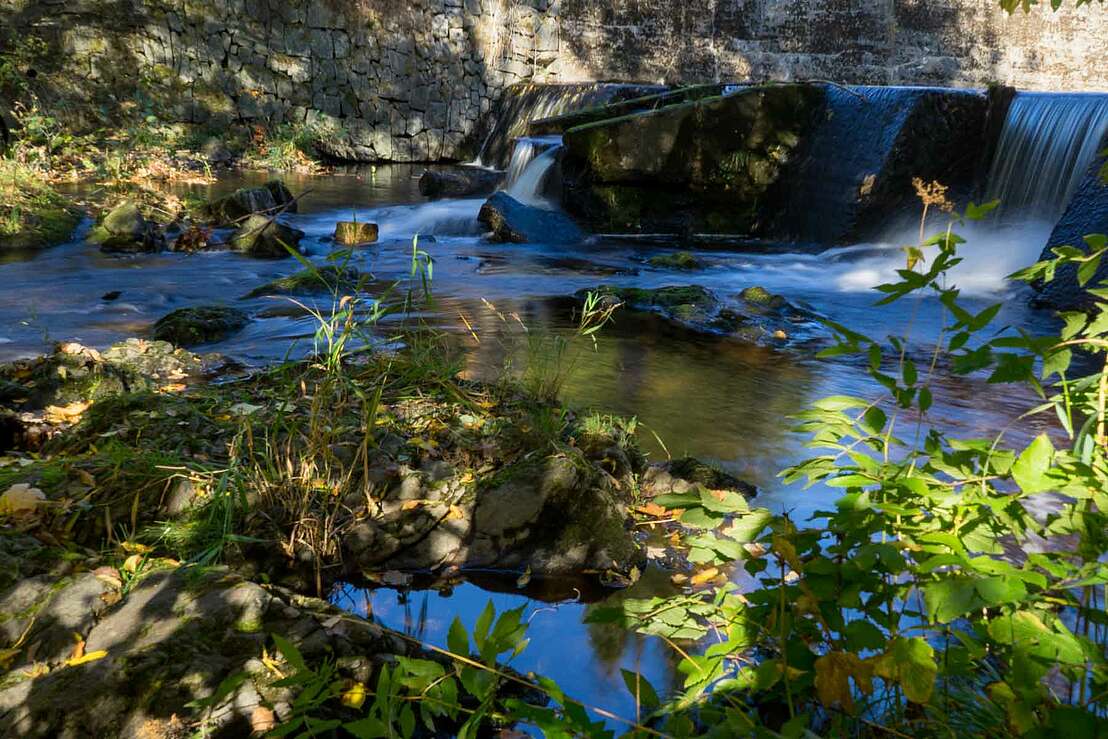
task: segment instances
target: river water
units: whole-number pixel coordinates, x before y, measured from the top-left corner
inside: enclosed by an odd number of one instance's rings
[[[423,234],[420,246],[433,257],[433,305],[423,318],[452,333],[467,347],[466,375],[494,380],[509,362],[518,368],[526,356],[520,323],[535,331],[571,333],[574,320],[568,294],[603,283],[646,286],[700,283],[729,300],[747,286],[758,284],[872,336],[909,332],[920,351],[939,328],[938,304],[924,300],[876,310],[873,286],[891,277],[904,260],[896,245],[912,240],[911,228],[889,235],[887,243],[859,245],[815,255],[699,251],[705,271],[681,272],[652,268],[645,260],[682,244],[643,246],[611,241],[576,248],[486,243],[475,220],[482,199],[427,202],[418,195],[417,178],[425,168],[398,165],[285,178],[293,193],[307,193],[289,222],[308,233],[303,243],[309,258],[321,264],[334,249],[329,239],[337,219],[375,220],[380,226],[380,243],[357,250],[352,266],[374,274],[380,287],[409,275],[413,236]],[[780,485],[775,473],[803,454],[801,439],[789,434],[787,416],[826,394],[874,392],[857,363],[813,359],[811,351],[786,352],[683,331],[654,316],[625,312],[603,331],[596,348],[585,343],[575,355],[563,398],[571,405],[637,417],[646,429],[642,441],[655,458],[690,454],[716,463],[759,487],[758,504],[805,518],[829,502],[831,492]],[[99,347],[127,337],[147,335],[154,321],[177,307],[222,301],[248,310],[257,318],[240,334],[199,351],[219,351],[255,367],[311,350],[315,323],[285,299],[239,299],[256,286],[300,268],[293,260],[261,261],[226,252],[107,256],[78,238],[71,243],[0,263],[0,361],[42,353],[55,341],[72,340]],[[631,719],[635,704],[623,686],[619,667],[640,670],[660,688],[673,684],[675,658],[660,642],[581,623],[596,593],[582,593],[563,583],[535,583],[528,591],[506,592],[468,582],[449,593],[343,589],[335,595],[336,603],[440,645],[455,614],[470,627],[490,597],[500,609],[526,605],[531,625],[531,645],[512,666],[550,675],[575,695]],[[1006,284],[1004,275],[1035,260],[1050,227],[1032,222],[1006,227],[991,225],[968,232],[967,260],[953,276],[974,307],[1004,302],[998,323],[1048,331],[1050,319],[1029,309],[1023,289]],[[936,385],[934,421],[964,436],[991,435],[1033,404],[1033,397],[980,380],[942,378]],[[667,574],[649,570],[631,591],[608,595],[617,598],[663,594],[670,590]],[[190,190],[208,197],[265,179],[249,173]],[[327,311],[330,296],[303,299]],[[502,321],[498,314],[517,314],[520,320]],[[117,300],[101,299],[118,290]]]

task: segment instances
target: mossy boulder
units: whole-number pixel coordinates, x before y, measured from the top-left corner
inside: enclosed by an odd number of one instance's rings
[[[377,242],[379,230],[376,223],[350,221],[341,221],[336,223],[334,238],[335,242],[344,246],[357,246]]]
[[[241,188],[231,194],[211,202],[207,207],[207,215],[218,225],[224,226],[234,224],[253,214],[273,215],[278,212],[297,212],[297,203],[290,191],[281,180],[274,179],[259,187]]]
[[[223,340],[244,328],[249,322],[249,317],[245,312],[235,308],[219,305],[190,307],[176,310],[160,319],[154,324],[153,333],[155,339],[183,347],[211,343]]]
[[[302,294],[331,291],[338,291],[356,288],[362,275],[356,268],[326,265],[311,270],[305,269],[288,276],[274,280],[250,291],[242,299],[247,299],[269,295]]]
[[[566,151],[562,161],[565,208],[597,230],[644,232],[751,233],[757,228],[766,194],[779,179],[813,122],[814,114],[823,101],[824,89],[819,85],[791,84],[743,88],[733,94],[713,96],[571,128],[564,134]]]
[[[233,236],[230,243],[234,250],[253,256],[263,258],[282,258],[290,256],[289,249],[299,250],[299,244],[305,233],[300,230],[279,222],[272,217],[263,215],[252,215],[247,218]]]
[[[109,211],[102,220],[91,232],[88,238],[89,242],[99,245],[101,250],[110,253],[139,253],[156,251],[164,245],[164,238],[158,226],[145,218],[137,204],[129,201],[121,204]]]
[[[704,269],[706,265],[691,253],[687,251],[680,251],[667,254],[657,255],[648,259],[648,264],[653,267],[667,269],[673,269],[690,271]]]

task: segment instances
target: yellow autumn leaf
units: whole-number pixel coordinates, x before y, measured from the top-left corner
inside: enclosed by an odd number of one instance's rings
[[[108,652],[105,650],[97,650],[95,651],[86,653],[77,658],[72,658],[66,661],[65,665],[70,667],[97,661],[107,656]]]
[[[40,505],[46,501],[46,495],[42,490],[25,483],[11,485],[0,497],[0,514],[14,515],[34,512]]]
[[[364,703],[367,695],[365,684],[356,681],[352,686],[342,693],[341,699],[342,705],[355,709],[360,709]]]
[[[142,554],[133,554],[126,558],[121,569],[126,572],[132,573],[136,573],[142,562],[143,556]]]
[[[401,506],[401,511],[408,511],[417,508],[421,507],[423,505],[423,501],[419,500],[411,500],[407,501],[404,501]]]
[[[719,570],[714,567],[710,567],[693,575],[689,582],[694,586],[698,586],[709,582],[719,575]]]
[[[120,544],[124,551],[130,554],[147,554],[153,551],[151,546],[135,542],[125,541]]]
[[[44,415],[47,421],[53,423],[66,423],[73,422],[79,419],[84,412],[88,409],[90,404],[86,402],[75,402],[64,406],[48,406],[45,408]]]

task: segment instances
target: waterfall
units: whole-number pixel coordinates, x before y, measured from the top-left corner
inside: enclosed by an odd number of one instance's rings
[[[561,137],[543,137],[543,139],[554,139],[553,143],[548,142],[544,149],[533,143],[524,144],[529,158],[519,169],[518,173],[513,176],[511,167],[504,189],[513,198],[527,205],[545,209],[556,209],[556,205],[545,195],[548,176],[557,161],[558,152],[561,148]],[[513,152],[513,165],[517,163],[515,153]],[[517,151],[521,146],[517,141]]]
[[[485,134],[475,165],[502,168],[508,163],[509,150],[514,140],[527,134],[527,126],[531,121],[653,94],[665,89],[658,86],[614,83],[568,83],[564,84],[521,84],[508,88],[485,122]]]
[[[562,136],[537,136],[535,137],[521,137],[515,140],[505,178],[505,184],[504,189],[510,189],[520,178],[533,160],[550,149],[561,146],[562,142]]]
[[[999,199],[1004,215],[1055,221],[1060,217],[1108,134],[1108,94],[1086,94],[1020,93],[1014,98],[1005,122],[987,181],[987,200]]]

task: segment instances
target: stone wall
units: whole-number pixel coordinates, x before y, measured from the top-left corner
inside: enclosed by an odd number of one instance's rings
[[[233,122],[313,122],[331,130],[327,147],[336,156],[364,160],[420,161],[469,157],[475,151],[478,122],[512,83],[611,80],[678,83],[725,80],[826,79],[850,83],[980,85],[995,81],[1034,89],[1108,89],[1108,67],[1101,58],[1108,41],[1108,11],[1098,4],[1008,17],[990,0],[441,0],[0,0],[0,43],[13,48],[16,38],[36,35],[51,43],[45,76],[59,85],[58,100],[116,103],[139,90],[168,104],[173,117],[218,128]]]

